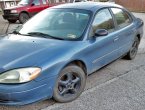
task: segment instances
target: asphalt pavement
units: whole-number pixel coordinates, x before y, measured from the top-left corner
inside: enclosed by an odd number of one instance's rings
[[[32,104],[24,106],[14,107],[4,106],[0,106],[0,110],[145,110],[145,36],[144,36],[139,47],[139,51],[135,59],[130,61],[130,60],[121,59],[114,62],[106,66],[88,77],[86,86],[85,90],[81,96],[76,100],[72,102],[68,103],[57,103],[52,100],[47,100]],[[137,17],[141,18],[145,21],[145,13],[134,13]],[[15,24],[10,24],[9,29],[8,27],[7,32],[11,32],[18,24],[19,23]]]
[[[6,33],[7,33],[7,32],[9,28],[9,23],[5,20],[3,19],[1,13],[0,16],[0,35],[2,35]]]

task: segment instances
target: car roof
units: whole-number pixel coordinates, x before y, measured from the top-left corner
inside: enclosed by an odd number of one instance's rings
[[[70,9],[68,8],[75,9],[82,9],[86,10],[95,11],[101,8],[109,7],[113,7],[124,8],[121,6],[116,4],[110,3],[106,2],[108,3],[94,2],[79,2],[75,3],[69,3],[56,6],[50,8],[65,8]]]

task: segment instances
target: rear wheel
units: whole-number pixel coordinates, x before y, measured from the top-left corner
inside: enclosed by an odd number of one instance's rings
[[[139,44],[139,40],[138,37],[137,38],[136,36],[133,44],[131,48],[125,57],[126,58],[129,60],[130,60],[134,59],[137,53]]]
[[[8,18],[8,22],[10,23],[14,23],[18,20],[9,20]]]
[[[86,81],[86,76],[84,72],[80,67],[72,65],[73,66],[68,66],[63,69],[60,74],[57,80],[54,90],[53,97],[56,101],[61,102],[69,102],[74,100],[78,97],[80,96],[80,95],[83,91],[85,87]]]
[[[26,13],[21,13],[19,16],[19,22],[23,24],[24,23],[30,18],[28,14]]]

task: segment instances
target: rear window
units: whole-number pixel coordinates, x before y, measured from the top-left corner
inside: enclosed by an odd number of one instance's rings
[[[113,13],[115,16],[116,21],[118,26],[121,28],[122,28],[129,25],[129,23],[130,25],[132,21],[131,20],[127,13],[128,12],[126,12],[121,9],[115,8],[113,8],[111,9]]]

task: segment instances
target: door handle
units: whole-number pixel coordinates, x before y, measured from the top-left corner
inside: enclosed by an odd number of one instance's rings
[[[117,38],[114,38],[114,42],[117,42],[115,41],[119,40],[118,36]]]

